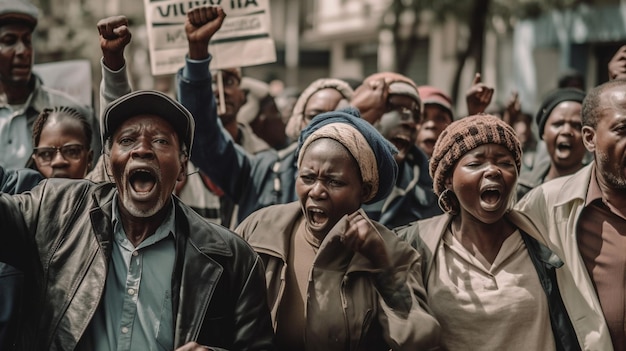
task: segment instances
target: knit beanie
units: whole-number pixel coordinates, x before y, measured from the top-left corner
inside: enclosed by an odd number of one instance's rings
[[[433,187],[436,195],[440,195],[445,190],[445,179],[451,169],[455,166],[456,162],[468,152],[479,146],[486,144],[494,144],[501,145],[508,149],[514,157],[518,174],[520,170],[522,149],[514,130],[505,122],[492,115],[480,114],[463,118],[452,123],[443,131],[435,144],[429,167],[430,174],[433,179]]]
[[[571,101],[582,103],[585,97],[585,92],[575,88],[561,88],[552,91],[545,97],[536,115],[536,122],[538,126],[538,135],[543,139],[542,137],[547,120],[554,108],[562,102]]]
[[[302,124],[304,120],[304,113],[309,99],[317,92],[324,89],[335,89],[348,101],[352,99],[353,92],[352,88],[343,80],[331,78],[322,78],[314,81],[301,93],[296,102],[292,111],[292,114],[287,123],[285,130],[286,135],[293,140],[297,140],[302,129]]]
[[[378,72],[366,77],[362,85],[370,84],[370,82],[378,81],[382,79],[388,84],[388,93],[391,95],[404,95],[413,98],[417,103],[421,112],[422,108],[422,101],[419,93],[418,92],[418,88],[414,81],[408,77],[394,72]]]

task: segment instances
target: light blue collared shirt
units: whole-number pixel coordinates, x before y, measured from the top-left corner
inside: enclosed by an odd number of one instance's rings
[[[113,199],[113,215],[112,222],[114,233],[112,252],[103,299],[90,325],[94,351],[125,350],[173,350],[173,323],[171,289],[171,282],[175,259],[175,237],[174,228],[175,218],[173,200],[169,214],[155,232],[136,247],[126,238],[117,203],[118,196],[116,193]]]

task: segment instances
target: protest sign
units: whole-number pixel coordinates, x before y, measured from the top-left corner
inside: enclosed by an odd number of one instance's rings
[[[33,71],[37,73],[47,87],[62,91],[73,97],[81,103],[88,106],[92,106],[92,78],[91,63],[87,60],[71,60],[39,64],[33,66]]]
[[[276,58],[275,44],[270,34],[270,17],[269,0],[203,0],[199,1],[179,0],[144,0],[151,61],[151,71],[153,75],[169,74],[174,73],[184,65],[184,57],[188,50],[188,46],[184,26],[186,18],[186,13],[195,7],[209,5],[221,5],[227,15],[220,30],[213,37],[209,46],[209,51],[213,57],[211,64],[211,69],[248,66],[274,62]]]

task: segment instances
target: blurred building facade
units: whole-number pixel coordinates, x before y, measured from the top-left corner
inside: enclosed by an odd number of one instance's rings
[[[433,85],[450,92],[458,55],[468,41],[468,26],[451,16],[444,18],[428,11],[417,14],[406,12],[395,18],[388,12],[393,0],[270,0],[273,37],[277,47],[277,63],[244,68],[244,74],[266,81],[280,79],[287,85],[302,89],[315,79],[323,77],[349,78],[359,80],[376,71],[397,71],[393,34],[407,36],[413,31],[416,36],[410,62],[403,72],[419,84]],[[583,1],[574,8],[542,14],[536,18],[509,22],[497,17],[489,18],[483,50],[483,67],[478,68],[471,62],[467,63],[461,76],[461,92],[469,87],[474,72],[481,71],[485,83],[497,87],[495,101],[503,104],[511,91],[518,89],[525,109],[533,112],[544,93],[555,87],[559,74],[567,68],[573,68],[585,74],[588,88],[606,80],[606,65],[611,56],[626,39],[626,3],[618,0],[600,0],[591,5]],[[42,23],[43,37],[37,55],[39,62],[88,57],[94,64],[94,82],[100,80],[98,36],[95,24],[98,19],[124,13],[131,21],[133,40],[127,55],[134,85],[138,88],[151,88],[156,86],[165,91],[174,89],[172,76],[152,77],[149,70],[143,1],[101,0],[40,0],[39,4],[46,15]],[[464,105],[459,94],[458,113],[463,114]],[[398,20],[397,33],[392,32],[390,23]],[[58,19],[65,19],[61,27]],[[419,26],[412,25],[418,19]]]

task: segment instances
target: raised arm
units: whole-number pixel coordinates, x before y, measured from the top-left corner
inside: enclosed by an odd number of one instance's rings
[[[124,54],[124,50],[131,40],[132,36],[128,26],[128,19],[124,16],[113,16],[100,20],[97,24],[100,40],[100,45],[103,57],[101,61],[102,71],[102,80],[100,86],[100,111],[103,111],[107,104],[120,97],[132,91],[127,75]]]
[[[244,151],[236,146],[233,140],[226,134],[219,121],[209,68],[211,57],[208,51],[209,41],[222,24],[225,14],[220,6],[206,6],[195,8],[188,12],[185,27],[189,48],[189,54],[186,58],[186,65],[177,73],[178,99],[193,115],[196,123],[195,135],[191,157],[191,161],[229,196],[233,201],[238,202],[243,188],[250,178],[250,161]]]
[[[618,51],[613,56],[608,64],[608,71],[610,80],[617,79],[626,78],[626,44],[625,46],[620,47]]]
[[[466,102],[468,111],[468,115],[473,115],[485,112],[486,108],[488,107],[491,102],[494,91],[494,88],[489,87],[485,84],[482,81],[480,73],[476,73],[473,81],[471,86],[466,93]]]

